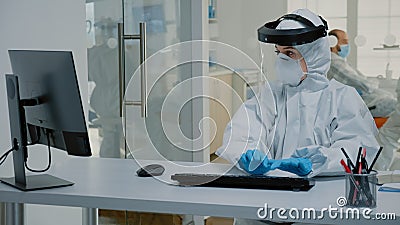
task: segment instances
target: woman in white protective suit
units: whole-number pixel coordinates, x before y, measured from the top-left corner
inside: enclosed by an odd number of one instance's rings
[[[277,54],[276,67],[278,82],[270,82],[270,89],[266,86],[261,90],[260,94],[248,100],[238,110],[226,128],[222,146],[217,150],[217,154],[235,164],[241,169],[251,174],[268,174],[270,170],[278,169],[294,173],[300,176],[314,176],[324,172],[343,172],[340,159],[345,159],[340,149],[344,148],[352,159],[355,160],[359,147],[365,147],[367,152],[367,161],[371,162],[379,147],[375,138],[377,131],[374,121],[367,107],[355,89],[351,87],[338,82],[333,79],[329,81],[326,76],[330,66],[330,49],[326,31],[328,28],[325,20],[306,9],[299,9],[272,22],[267,23],[258,30],[258,39],[262,42],[275,44]],[[234,224],[264,224],[273,222],[267,221],[236,220]]]

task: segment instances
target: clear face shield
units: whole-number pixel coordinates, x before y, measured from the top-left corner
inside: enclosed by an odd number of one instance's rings
[[[277,56],[275,45],[259,41],[258,42],[258,53],[259,59],[258,64],[259,62],[260,73],[266,80],[271,81],[275,80],[278,78],[274,75],[276,74],[275,68],[275,64]]]
[[[262,73],[269,80],[275,80],[281,78],[279,74],[287,74],[278,70],[283,69],[289,72],[294,72],[300,76],[302,73],[301,69],[298,64],[298,60],[302,57],[291,57],[287,54],[281,54],[282,51],[277,49],[278,46],[285,47],[291,47],[308,43],[310,43],[318,39],[327,35],[327,29],[328,29],[326,21],[321,17],[319,17],[324,24],[317,26],[312,22],[306,18],[296,14],[287,14],[274,21],[267,23],[258,29],[258,41],[260,61],[260,68]],[[290,58],[296,60],[288,64],[285,62],[290,61]],[[298,78],[288,77],[289,81]],[[295,83],[293,80],[288,83]]]

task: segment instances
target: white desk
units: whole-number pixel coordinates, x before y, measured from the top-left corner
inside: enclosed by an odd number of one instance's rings
[[[326,181],[319,182],[308,192],[298,192],[263,190],[253,190],[199,187],[182,187],[169,185],[152,178],[143,178],[137,177],[135,172],[139,166],[132,160],[91,158],[70,158],[63,163],[53,167],[50,174],[75,182],[74,186],[28,192],[22,192],[4,184],[0,184],[0,202],[23,203],[94,208],[180,214],[229,217],[257,219],[257,210],[267,202],[270,208],[295,208],[300,209],[313,207],[318,212],[330,205],[337,208],[336,199],[344,194],[344,180]],[[396,213],[396,221],[381,220],[382,224],[399,224],[400,218],[400,193],[388,193],[378,192],[378,206],[373,211],[372,216],[376,213]],[[337,219],[333,220],[327,216],[322,220],[310,220],[305,222],[333,224],[354,224],[354,220]],[[200,172],[208,173],[213,171],[217,173],[225,170],[228,165],[215,164],[209,166]],[[193,172],[197,169],[192,167],[178,171],[172,171],[167,168],[163,177],[168,178],[172,173],[181,172]],[[363,224],[377,224],[378,220],[361,220]]]

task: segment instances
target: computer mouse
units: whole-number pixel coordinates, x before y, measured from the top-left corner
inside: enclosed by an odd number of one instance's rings
[[[162,165],[156,164],[151,164],[144,166],[144,167],[137,170],[136,172],[139,177],[147,177],[158,176],[162,175],[165,170],[165,169]]]

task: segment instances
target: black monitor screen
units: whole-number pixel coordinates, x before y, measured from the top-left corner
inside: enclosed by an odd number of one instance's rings
[[[90,147],[82,105],[72,52],[66,51],[47,51],[25,50],[9,50],[9,54],[13,73],[18,77],[20,97],[22,100],[27,99],[35,102],[24,106],[26,121],[28,128],[28,139],[34,143],[48,144],[48,140],[44,132],[50,131],[50,145],[59,149],[66,150],[70,155],[87,156],[91,155]]]

